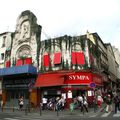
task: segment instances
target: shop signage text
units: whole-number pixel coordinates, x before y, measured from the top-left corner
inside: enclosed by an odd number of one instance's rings
[[[70,80],[90,80],[89,76],[85,75],[69,75],[68,78]]]

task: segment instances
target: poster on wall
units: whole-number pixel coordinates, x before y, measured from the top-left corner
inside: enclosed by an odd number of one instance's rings
[[[62,96],[65,100],[66,98],[66,93],[62,93]]]
[[[68,91],[68,98],[72,98],[72,92],[70,91]]]
[[[88,91],[88,96],[92,96],[92,91]]]

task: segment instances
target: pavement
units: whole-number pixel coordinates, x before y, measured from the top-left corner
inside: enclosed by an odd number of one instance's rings
[[[88,117],[92,116],[90,115],[94,116],[98,113],[102,111],[103,111],[103,110],[105,106],[104,104],[101,108],[96,108],[98,109],[94,111],[94,108],[93,107],[89,108],[88,109],[88,114],[85,110],[85,112],[81,112],[80,109],[73,110],[72,112],[68,109],[67,109],[60,111],[46,110],[42,110],[38,108],[37,109],[33,109],[27,110],[25,109],[21,111],[16,108],[12,109],[14,108],[9,108],[3,109],[3,112],[1,109],[1,114],[2,112],[5,113],[16,114],[21,116],[28,117],[33,118],[31,117],[36,117],[40,119],[49,120],[64,119],[68,119],[66,118],[71,119],[79,118],[82,117],[80,118]]]

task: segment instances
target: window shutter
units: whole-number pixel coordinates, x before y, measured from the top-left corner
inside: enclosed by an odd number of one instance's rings
[[[5,65],[6,69],[8,66],[9,68],[11,64],[9,59],[8,61],[6,61]]]
[[[77,64],[76,57],[76,52],[72,52],[72,64],[75,65]]]
[[[32,58],[27,58],[24,60],[24,64],[32,64]]]
[[[50,59],[49,54],[47,54],[43,56],[43,66],[48,67],[50,64]]]
[[[20,66],[23,65],[23,60],[22,59],[18,59],[16,63],[16,66]]]
[[[61,52],[56,52],[58,53],[54,53],[54,62],[53,60],[54,64],[60,64],[61,62]]]
[[[84,53],[82,52],[76,52],[77,60],[77,64],[80,65],[84,65],[85,63]]]

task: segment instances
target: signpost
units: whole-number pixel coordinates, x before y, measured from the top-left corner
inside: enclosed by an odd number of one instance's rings
[[[97,85],[93,82],[91,82],[90,85],[91,88],[95,88],[96,86]]]
[[[90,85],[91,88],[93,88],[94,94],[94,101],[93,99],[94,107],[94,112],[96,112],[96,101],[95,94],[95,90],[96,84],[93,82],[91,82]]]

